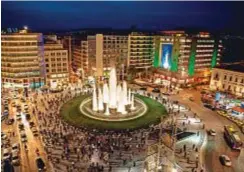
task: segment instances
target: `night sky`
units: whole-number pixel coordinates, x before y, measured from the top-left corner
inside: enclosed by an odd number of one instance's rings
[[[244,30],[244,2],[155,2],[127,2],[91,2],[63,2],[65,1],[57,2],[54,1],[50,2],[30,2],[26,1],[24,2],[2,2],[2,27],[22,27],[23,25],[27,25],[34,30],[63,30],[85,28],[100,28],[104,27],[123,28],[128,28],[135,24],[138,28],[147,29],[171,29],[179,27],[190,27],[205,28],[211,30],[222,30],[226,29],[237,30]]]

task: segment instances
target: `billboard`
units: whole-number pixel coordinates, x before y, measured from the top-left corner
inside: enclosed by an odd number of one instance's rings
[[[171,63],[172,51],[173,45],[171,44],[162,44],[161,49],[162,50],[161,53],[161,62],[160,67],[167,69],[170,69],[171,67]]]

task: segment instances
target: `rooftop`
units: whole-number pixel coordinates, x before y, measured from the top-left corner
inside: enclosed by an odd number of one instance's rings
[[[241,62],[229,64],[224,64],[220,66],[216,67],[217,68],[227,70],[238,72],[244,73],[244,61]]]

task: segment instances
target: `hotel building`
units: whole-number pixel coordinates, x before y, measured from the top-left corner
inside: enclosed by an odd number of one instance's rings
[[[212,36],[208,33],[201,32],[195,35],[189,35],[182,31],[165,31],[161,35],[155,36],[155,53],[153,66],[157,69],[155,73],[155,79],[159,82],[166,82],[169,84],[173,83],[175,85],[185,85],[189,83],[198,82],[208,82],[209,80],[212,68],[216,66],[219,62],[221,57],[222,47],[222,41]]]
[[[130,68],[143,69],[147,69],[153,66],[154,54],[154,44],[155,46],[154,40],[154,36],[148,35],[141,33],[134,32],[130,34],[129,33],[128,42],[128,54],[127,67]]]
[[[236,63],[224,65],[214,68],[213,69],[211,77],[210,85],[210,89],[220,91],[228,92],[235,95],[239,96],[244,97],[244,62],[239,62],[241,63]]]
[[[68,54],[68,50],[64,49],[62,44],[56,41],[50,41],[44,44],[44,54],[46,69],[46,84],[52,88],[57,88],[55,87],[59,84],[66,83],[69,81],[69,65]]]
[[[1,36],[1,61],[2,65],[1,66],[2,86],[7,87],[17,87],[22,88],[26,87],[31,88],[37,88],[44,85],[45,75],[45,66],[43,44],[43,35],[40,33],[28,33],[25,29],[21,33],[3,34]]]

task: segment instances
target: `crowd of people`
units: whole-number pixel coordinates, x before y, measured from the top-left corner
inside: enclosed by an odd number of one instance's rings
[[[61,118],[59,113],[60,111],[60,107],[67,101],[80,94],[89,94],[91,90],[78,92],[77,90],[71,90],[70,88],[65,91],[53,94],[37,93],[38,95],[31,99],[33,107],[33,112],[38,120],[38,126],[41,133],[45,151],[47,152],[48,158],[52,164],[54,171],[72,171],[72,172],[88,170],[89,171],[112,171],[116,168],[131,168],[135,167],[143,169],[144,164],[144,160],[147,155],[147,146],[146,142],[157,142],[158,138],[152,128],[143,129],[132,131],[100,131],[93,129],[92,130],[82,127],[75,127],[64,122]],[[165,99],[163,103],[166,103]]]

